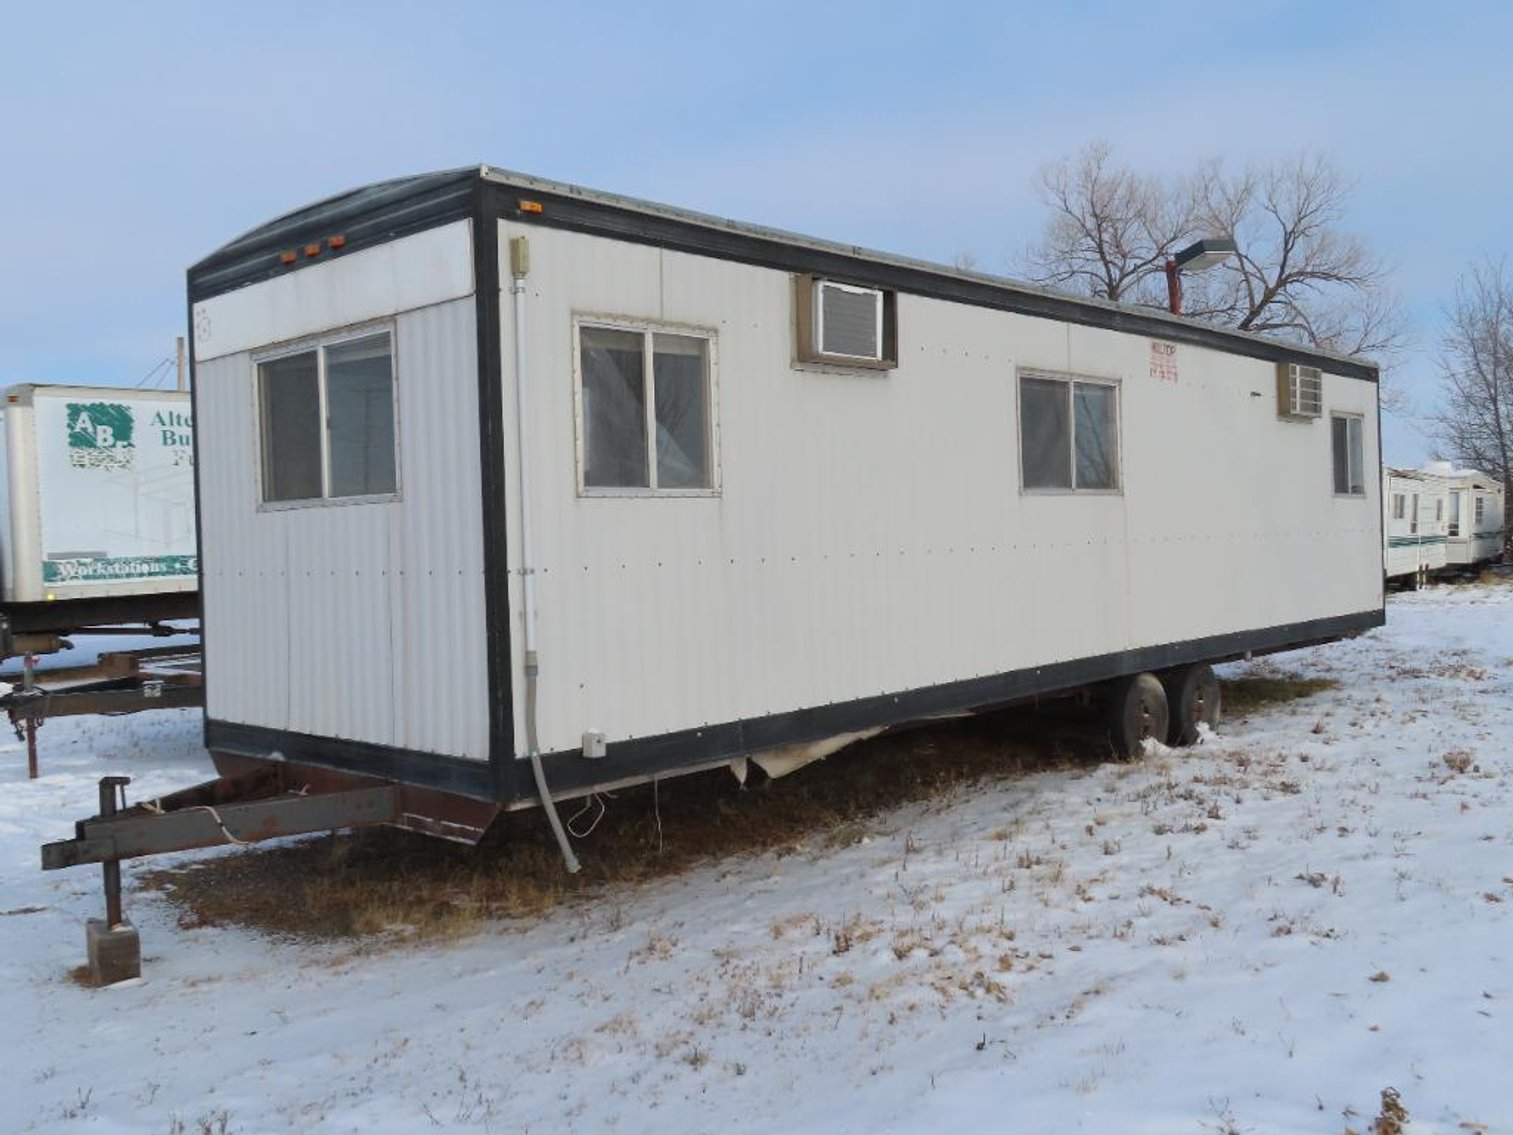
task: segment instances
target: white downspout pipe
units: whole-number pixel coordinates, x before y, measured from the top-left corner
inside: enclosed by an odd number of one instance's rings
[[[519,466],[517,483],[520,525],[519,560],[521,566],[524,634],[525,716],[526,744],[537,791],[569,873],[578,873],[580,864],[571,846],[547,784],[540,756],[537,725],[537,698],[539,667],[536,627],[536,586],[532,540],[529,439],[527,408],[527,317],[525,280],[529,270],[529,249],[527,237],[513,237],[509,243],[514,313],[514,372],[516,395],[516,449]]]

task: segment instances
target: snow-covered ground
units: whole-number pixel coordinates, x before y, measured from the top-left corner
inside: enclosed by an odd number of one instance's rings
[[[145,947],[144,979],[99,992],[74,983],[86,919],[100,906],[98,871],[39,872],[36,847],[94,809],[98,775],[127,772],[137,799],[205,776],[195,712],[50,722],[42,732],[44,777],[28,783],[20,745],[0,749],[0,1023],[0,1131],[187,1132],[655,1131],[660,1132],[1368,1132],[1386,1087],[1399,1091],[1411,1133],[1513,1131],[1513,587],[1464,586],[1392,598],[1387,628],[1362,638],[1257,664],[1340,681],[1339,688],[1228,723],[1200,749],[983,785],[879,817],[861,842],[724,861],[455,942],[357,954],[342,944],[271,941],[239,928],[183,928],[161,895],[127,895]]]

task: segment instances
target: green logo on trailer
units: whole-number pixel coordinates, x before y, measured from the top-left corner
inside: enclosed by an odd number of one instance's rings
[[[67,403],[68,444],[70,448],[104,450],[133,446],[133,415],[130,407],[122,404],[97,402],[93,403]]]
[[[132,467],[134,452],[134,421],[131,407],[119,402],[66,403],[67,446],[71,465],[77,468],[93,468],[118,470]]]

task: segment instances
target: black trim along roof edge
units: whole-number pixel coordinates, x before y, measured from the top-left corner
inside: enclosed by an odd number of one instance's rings
[[[788,271],[835,275],[912,294],[1200,346],[1268,361],[1300,362],[1339,376],[1377,382],[1380,369],[1372,362],[1236,330],[1218,328],[1149,308],[1131,308],[1105,301],[1060,293],[1008,279],[843,244],[482,166],[396,179],[343,193],[292,211],[246,233],[201,260],[189,270],[191,300],[196,302],[334,258],[328,254],[282,266],[278,254],[340,231],[347,241],[336,257],[471,215],[476,183],[492,188],[498,219],[562,228]],[[522,195],[541,210],[521,211]]]

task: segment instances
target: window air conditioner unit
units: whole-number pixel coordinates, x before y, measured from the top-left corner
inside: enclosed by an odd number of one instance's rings
[[[1281,417],[1304,420],[1322,416],[1322,371],[1316,367],[1284,362],[1278,364],[1278,410]]]
[[[828,280],[818,280],[815,289],[815,316],[816,336],[819,352],[824,355],[876,361],[883,358],[884,295],[880,290],[843,284]]]

